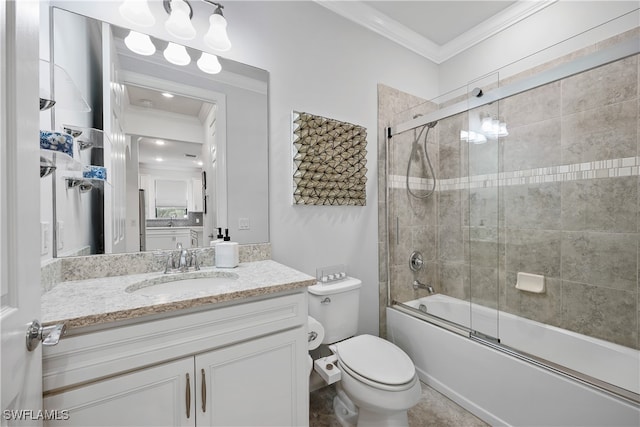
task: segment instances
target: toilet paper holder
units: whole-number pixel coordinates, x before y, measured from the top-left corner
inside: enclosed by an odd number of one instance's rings
[[[314,369],[328,385],[335,383],[341,379],[341,370],[336,366],[337,359],[337,355],[332,355],[325,357],[321,358],[314,361]]]

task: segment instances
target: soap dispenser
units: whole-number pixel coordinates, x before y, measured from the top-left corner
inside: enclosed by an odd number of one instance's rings
[[[215,240],[210,241],[210,245],[211,247],[215,246],[219,243],[223,242],[222,228],[220,227],[217,228],[218,232],[217,236]]]
[[[229,230],[225,228],[225,235],[222,242],[215,244],[215,265],[219,268],[234,268],[238,266],[239,260],[239,251],[238,242],[230,242]]]

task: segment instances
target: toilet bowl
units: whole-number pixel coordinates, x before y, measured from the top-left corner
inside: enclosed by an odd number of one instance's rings
[[[404,352],[392,343],[372,335],[360,335],[341,342],[333,346],[338,359],[337,363],[342,372],[339,388],[343,390],[345,394],[338,394],[338,406],[349,407],[349,399],[358,409],[357,426],[373,425],[380,426],[408,426],[407,410],[419,402],[421,395],[421,385],[412,362]],[[352,422],[347,422],[342,425],[348,425]]]
[[[393,343],[371,335],[357,335],[359,296],[360,280],[348,277],[332,284],[320,284],[309,287],[309,315],[318,320],[323,326],[325,333],[323,344],[328,344],[336,359],[336,364],[341,373],[337,386],[338,394],[334,400],[334,411],[343,427],[358,426],[408,426],[407,411],[421,399],[421,386],[413,363],[407,354]]]

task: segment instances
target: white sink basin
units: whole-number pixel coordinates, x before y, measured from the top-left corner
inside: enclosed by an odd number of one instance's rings
[[[200,274],[195,277],[191,274],[183,276],[179,274],[174,275],[162,276],[134,284],[126,288],[126,293],[134,293],[138,295],[152,296],[176,294],[189,293],[210,293],[216,290],[236,283],[238,276],[232,273],[227,273],[214,272],[204,275]]]

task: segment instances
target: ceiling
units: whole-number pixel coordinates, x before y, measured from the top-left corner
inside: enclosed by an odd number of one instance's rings
[[[557,1],[558,0],[525,0],[511,1],[503,0],[495,1],[473,0],[462,1],[458,0],[440,1],[423,0],[405,1],[336,1],[314,0],[319,4],[334,12],[383,36],[439,64]]]

